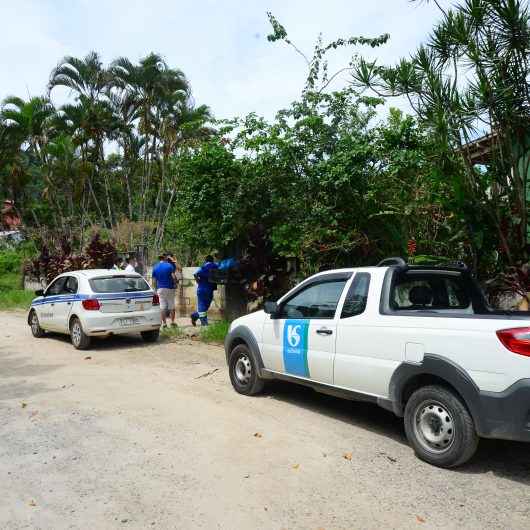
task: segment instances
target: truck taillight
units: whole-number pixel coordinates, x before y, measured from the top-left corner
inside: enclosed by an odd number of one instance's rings
[[[160,304],[159,295],[155,293],[153,296],[152,301],[152,305],[155,306],[159,306]]]
[[[518,328],[511,328],[497,331],[496,333],[499,339],[507,349],[514,353],[530,357],[530,327],[520,327]]]
[[[85,310],[99,310],[101,306],[99,300],[95,299],[86,299],[82,301],[82,305]]]

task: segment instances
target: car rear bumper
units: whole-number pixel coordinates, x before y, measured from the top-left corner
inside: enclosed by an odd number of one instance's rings
[[[502,392],[480,392],[480,399],[481,412],[477,427],[480,435],[487,438],[505,439],[509,440],[530,442],[530,379],[521,379]]]
[[[161,324],[161,318],[160,311],[158,308],[153,310],[139,313],[135,312],[112,313],[92,315],[82,320],[83,329],[86,334],[92,336],[99,336],[113,334],[121,334],[141,332],[160,328]]]

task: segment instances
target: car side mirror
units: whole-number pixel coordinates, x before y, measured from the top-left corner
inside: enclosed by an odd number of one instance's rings
[[[266,301],[264,304],[264,312],[267,314],[271,315],[272,319],[276,317],[279,311],[279,307],[277,303],[278,302],[270,301]]]
[[[35,295],[38,296],[44,296],[44,291],[43,289],[39,289],[35,291]]]

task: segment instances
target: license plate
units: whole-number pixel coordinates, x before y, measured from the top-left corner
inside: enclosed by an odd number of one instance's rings
[[[123,327],[132,326],[136,324],[136,319],[132,318],[124,318],[119,320],[119,324]]]

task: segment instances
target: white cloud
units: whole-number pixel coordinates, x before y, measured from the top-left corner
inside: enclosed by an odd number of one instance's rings
[[[244,1],[240,0],[197,0],[193,3],[173,0],[86,0],[70,1],[20,0],[16,3],[5,0],[0,3],[0,18],[3,22],[3,34],[0,40],[0,99],[9,94],[25,95],[43,93],[51,70],[63,55],[83,55],[92,50],[98,51],[106,62],[124,54],[134,61],[154,50],[163,54],[171,66],[181,68],[190,79],[197,102],[210,105],[217,117],[229,117],[254,111],[269,117],[296,98],[303,86],[306,70],[303,60],[284,44],[267,42],[266,35],[270,30],[265,12],[270,9],[287,29],[291,38],[310,55],[318,32],[324,33],[324,41],[352,35],[374,36],[387,32],[391,34],[391,41],[384,47],[374,50],[361,48],[361,52],[388,62],[408,54],[424,39],[438,15],[434,7],[413,5],[407,0],[375,0],[371,2],[346,0],[311,1],[295,0]],[[347,64],[348,52],[340,51],[331,60],[331,68]]]

